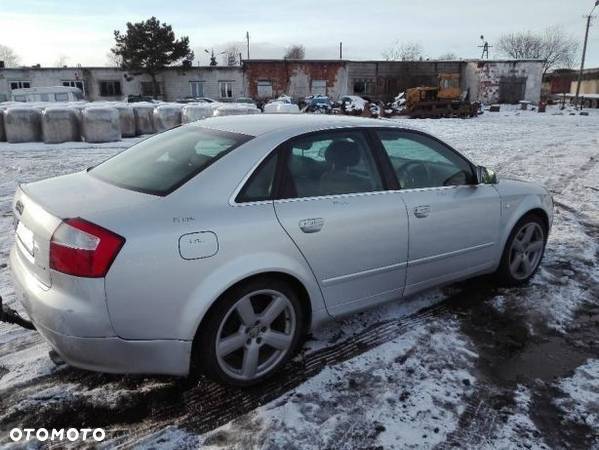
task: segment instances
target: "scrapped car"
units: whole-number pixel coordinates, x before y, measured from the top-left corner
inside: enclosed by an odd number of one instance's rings
[[[346,114],[353,114],[358,115],[362,113],[366,107],[369,102],[361,97],[357,96],[352,96],[348,95],[343,97],[339,100],[342,112]]]
[[[256,384],[271,375],[293,355],[305,335],[320,324],[431,288],[482,274],[495,273],[505,284],[516,285],[529,281],[539,266],[552,222],[552,198],[543,187],[522,181],[498,180],[491,170],[478,166],[441,141],[425,133],[405,128],[392,121],[341,116],[281,115],[228,116],[205,119],[155,135],[96,166],[82,172],[19,185],[12,205],[16,224],[16,239],[9,258],[16,294],[37,329],[68,365],[101,372],[184,375],[203,373],[219,381],[237,385]]]
[[[333,108],[331,100],[326,96],[318,95],[310,98],[306,105],[307,106],[303,109],[307,112],[318,113],[326,114],[331,113]]]

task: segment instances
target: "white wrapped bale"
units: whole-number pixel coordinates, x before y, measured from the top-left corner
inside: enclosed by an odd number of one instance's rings
[[[155,108],[153,113],[154,123],[155,128],[157,132],[165,131],[173,128],[181,124],[181,116],[182,114],[180,105],[160,105]]]
[[[6,141],[6,136],[4,123],[4,119],[5,109],[0,107],[0,142],[5,141]]]
[[[44,142],[50,144],[81,140],[78,112],[76,109],[66,107],[47,107],[42,113],[42,134]]]
[[[289,103],[279,102],[275,101],[267,104],[264,107],[264,113],[299,113],[300,111],[298,105]]]
[[[150,103],[135,103],[133,107],[135,119],[136,134],[138,135],[151,134],[155,133],[153,118],[154,105]]]
[[[182,123],[187,123],[197,121],[209,117],[213,116],[214,106],[210,103],[198,103],[196,104],[188,104],[183,107],[182,114]]]
[[[113,106],[118,110],[119,114],[121,132],[122,138],[132,137],[136,137],[136,132],[135,117],[133,109],[129,104],[123,103],[118,103]]]
[[[214,112],[214,116],[240,115],[251,114],[258,113],[259,111],[255,106],[248,104],[226,104],[220,106],[216,108]]]
[[[86,142],[92,142],[96,143],[120,141],[121,137],[121,130],[120,126],[119,113],[116,108],[109,106],[86,107],[82,112],[82,135]]]
[[[41,124],[41,111],[39,108],[19,107],[9,107],[5,112],[4,116],[5,122],[5,130],[7,141],[11,143],[30,142],[37,142],[42,141]]]

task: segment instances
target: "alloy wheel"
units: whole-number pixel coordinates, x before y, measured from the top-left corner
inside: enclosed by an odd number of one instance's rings
[[[509,259],[509,269],[511,274],[515,279],[522,280],[527,278],[533,274],[539,264],[542,256],[545,243],[543,230],[539,224],[535,222],[528,222],[522,226],[513,239],[510,250]]]
[[[229,376],[239,380],[252,380],[266,374],[277,366],[290,350],[296,333],[297,322],[294,308],[289,298],[282,293],[274,290],[259,290],[250,293],[238,300],[229,310],[222,321],[217,332],[216,345],[216,355],[219,367]]]

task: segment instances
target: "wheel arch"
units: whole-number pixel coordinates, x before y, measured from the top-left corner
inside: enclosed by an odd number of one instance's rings
[[[193,340],[191,354],[195,354],[196,348],[203,325],[210,319],[214,309],[221,299],[234,289],[243,284],[254,280],[265,279],[277,279],[283,281],[291,286],[299,296],[305,318],[302,333],[304,335],[309,331],[312,320],[312,307],[311,298],[308,290],[299,278],[286,272],[271,270],[250,275],[237,281],[225,289],[210,305],[203,315],[196,328]],[[193,357],[191,363],[193,365]]]

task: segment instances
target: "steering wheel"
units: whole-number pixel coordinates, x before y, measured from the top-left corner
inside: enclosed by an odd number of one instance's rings
[[[426,187],[430,185],[430,172],[428,167],[423,163],[419,161],[410,161],[399,167],[398,176],[401,188],[407,189],[412,188]]]

